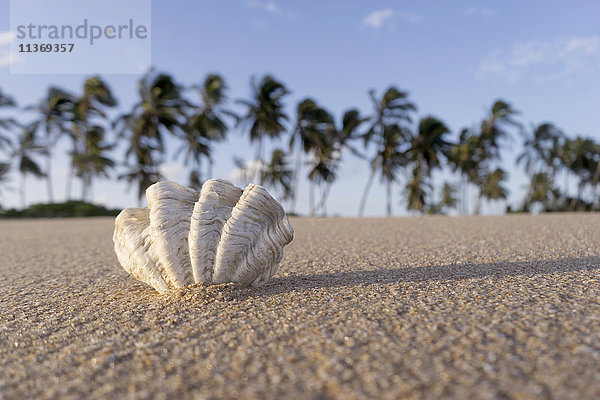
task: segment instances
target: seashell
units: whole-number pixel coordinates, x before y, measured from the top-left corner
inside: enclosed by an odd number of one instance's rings
[[[233,282],[242,285],[258,286],[274,275],[283,256],[283,248],[293,240],[293,229],[282,206],[260,185],[250,184],[243,191],[226,180],[214,179],[205,182],[200,192],[172,182],[159,182],[146,189],[148,208],[126,208],[116,218],[113,239],[115,251],[119,261],[127,273],[162,292],[202,282],[209,284]]]

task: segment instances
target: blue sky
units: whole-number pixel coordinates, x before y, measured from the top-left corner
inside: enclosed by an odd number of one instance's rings
[[[500,2],[468,1],[265,1],[261,0],[189,1],[152,1],[152,63],[158,70],[171,72],[181,84],[199,83],[208,72],[220,72],[228,82],[231,98],[248,97],[250,76],[271,73],[284,82],[292,91],[286,102],[290,115],[299,100],[310,94],[339,117],[346,108],[357,107],[365,114],[372,110],[366,91],[373,88],[380,92],[392,84],[408,91],[418,107],[418,117],[433,114],[444,120],[454,133],[479,121],[496,98],[506,99],[521,111],[520,119],[525,125],[550,120],[570,135],[580,134],[600,139],[600,30],[597,19],[600,14],[600,3],[589,1],[508,1]],[[0,0],[0,88],[16,97],[20,104],[36,103],[51,83],[78,92],[85,75],[10,75],[7,63],[9,20],[9,0]],[[346,153],[340,178],[332,189],[328,205],[329,213],[355,216],[362,190],[368,175],[367,163]],[[249,160],[254,153],[243,133],[233,130],[228,141],[215,147],[215,176],[232,176],[234,155]],[[94,187],[94,199],[112,206],[135,205],[135,190],[127,192],[125,182],[98,182]],[[135,99],[136,75],[105,75],[124,109],[128,109]],[[525,180],[522,171],[514,166],[514,154],[520,148],[516,136],[511,149],[506,151],[506,167],[510,175],[511,202],[518,203]],[[383,215],[385,202],[383,186],[375,185],[369,198],[367,215]],[[67,159],[59,156],[54,163],[57,197],[63,195]],[[187,174],[182,166],[170,157],[163,170],[169,178],[185,183]],[[27,189],[28,202],[45,200],[44,184],[29,178]],[[394,191],[395,213],[402,216],[401,190],[399,185]],[[5,192],[2,203],[6,206],[18,205],[17,193]],[[303,212],[307,207],[307,186],[303,184],[297,209]],[[492,205],[485,208],[490,213],[501,211],[501,205]],[[168,142],[169,150],[175,150],[177,144]],[[444,178],[438,174],[435,179],[439,182]],[[40,0],[40,6],[51,3]],[[272,145],[284,146],[283,141]]]

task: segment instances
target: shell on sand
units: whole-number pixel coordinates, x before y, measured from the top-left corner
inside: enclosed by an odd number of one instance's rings
[[[250,183],[243,191],[226,180],[212,179],[204,183],[200,192],[173,182],[159,182],[146,189],[148,208],[126,208],[116,218],[113,238],[115,251],[122,266],[132,276],[162,292],[201,282],[210,284],[233,282],[242,285],[260,285],[275,274],[283,255],[283,249],[293,238],[293,229],[282,206],[261,186]]]

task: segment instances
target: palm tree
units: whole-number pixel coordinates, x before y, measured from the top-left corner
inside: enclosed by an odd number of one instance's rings
[[[221,141],[225,139],[228,129],[223,117],[234,115],[229,111],[222,108],[227,99],[226,94],[227,87],[222,77],[216,74],[208,74],[202,85],[192,87],[200,93],[201,104],[193,107],[194,111],[188,119],[184,129],[184,143],[177,153],[184,155],[184,162],[187,166],[190,162],[194,164],[190,173],[190,186],[199,189],[202,182],[201,161],[203,156],[207,158],[210,166],[212,162],[210,145],[212,141]]]
[[[480,190],[474,210],[477,215],[479,212],[481,199],[504,199],[506,195],[502,196],[503,188],[499,185],[505,176],[504,171],[499,168],[493,169],[491,164],[500,159],[501,140],[509,136],[508,128],[512,127],[521,128],[521,124],[513,118],[520,113],[513,108],[511,104],[501,99],[495,101],[490,110],[488,117],[482,121],[478,141],[479,149],[478,166],[478,171],[472,175],[471,182],[475,184]]]
[[[12,107],[16,105],[16,104],[13,98],[5,93],[0,89],[0,107]]]
[[[359,139],[363,136],[359,134],[358,129],[370,119],[367,117],[362,117],[358,109],[353,108],[346,111],[343,114],[341,127],[336,131],[337,141],[341,148],[347,148],[356,155],[363,156],[354,147],[349,145],[349,142],[358,139]]]
[[[381,150],[372,161],[372,169],[381,171],[381,180],[385,183],[386,189],[386,215],[392,216],[392,185],[397,179],[397,173],[400,168],[406,166],[408,162],[406,153],[402,147],[407,141],[408,132],[397,124],[384,125]],[[422,176],[421,171],[413,170],[414,177],[420,181]]]
[[[444,183],[441,189],[440,200],[437,202],[428,202],[425,206],[425,212],[429,214],[441,214],[446,215],[449,210],[456,208],[457,204],[458,204],[456,186],[448,182],[444,182]],[[407,195],[412,195],[410,190],[414,190],[416,188],[411,187],[409,191],[407,187]],[[425,191],[423,188],[422,190],[424,193]],[[427,187],[428,189],[431,187]]]
[[[87,128],[83,151],[73,155],[73,161],[75,168],[76,174],[82,181],[82,200],[91,199],[91,193],[93,182],[93,177],[98,176],[108,178],[108,170],[114,167],[116,163],[105,154],[113,149],[115,145],[104,143],[105,131],[102,126],[92,126]]]
[[[507,176],[506,172],[501,168],[497,168],[490,173],[486,173],[482,178],[479,185],[480,191],[475,208],[475,213],[479,215],[480,207],[480,199],[495,200],[505,200],[508,194],[508,190],[501,184],[506,180]]]
[[[432,169],[441,167],[440,158],[448,155],[451,147],[450,143],[446,141],[445,137],[449,132],[447,126],[440,120],[432,116],[428,116],[420,119],[418,130],[415,134],[412,134],[409,140],[410,146],[407,152],[407,157],[410,163],[414,165],[413,170],[413,179],[407,184],[412,185],[423,183],[431,177]],[[413,189],[409,189],[409,193],[420,193],[425,191]],[[412,200],[409,196],[409,203],[414,205],[419,203]],[[417,207],[420,212],[422,207]]]
[[[80,98],[76,98],[73,107],[72,129],[68,133],[72,142],[70,170],[67,178],[66,199],[70,199],[72,180],[74,172],[77,168],[77,164],[81,165],[81,158],[90,154],[89,146],[96,141],[101,127],[97,125],[99,120],[107,120],[107,115],[104,108],[113,108],[118,104],[108,85],[98,76],[88,78],[84,83],[83,92]],[[86,181],[89,176],[80,172],[77,174],[82,180],[82,189],[84,193],[91,187],[91,181]],[[94,123],[97,124],[91,128],[90,125]],[[104,131],[100,134],[104,137]]]
[[[0,118],[0,150],[11,144],[11,140],[6,136],[2,134],[2,131],[7,131],[11,129],[16,126],[16,121],[12,118]],[[4,93],[0,89],[0,108],[7,107],[15,107],[16,104],[13,98]]]
[[[457,191],[455,185],[445,182],[442,187],[440,205],[441,208],[446,210],[451,209],[455,209],[458,203],[457,198]]]
[[[32,175],[39,178],[44,177],[45,173],[41,169],[39,165],[34,158],[36,154],[41,155],[45,155],[47,151],[46,147],[39,143],[36,136],[36,131],[38,130],[37,123],[33,123],[22,127],[21,133],[18,137],[16,145],[12,151],[11,158],[17,162],[20,175],[20,199],[21,207],[25,208],[26,203],[25,192],[25,182],[27,175]]]
[[[135,162],[127,165],[128,169],[124,174],[119,175],[118,179],[122,179],[127,181],[131,185],[137,182],[137,193],[138,205],[141,205],[141,201],[146,189],[151,185],[159,181],[163,178],[159,171],[157,161],[154,157],[154,153],[159,153],[159,149],[149,147],[145,145],[141,146],[136,146],[135,144],[131,144],[128,150],[128,154],[127,158],[133,157]]]
[[[469,129],[463,128],[460,133],[458,143],[451,146],[448,155],[448,162],[454,172],[460,174],[460,178],[457,184],[460,188],[461,195],[460,214],[468,214],[468,182],[477,182],[477,177],[482,159],[481,149],[479,136],[473,135]]]
[[[279,137],[281,133],[285,131],[285,123],[288,119],[284,109],[283,99],[289,92],[283,84],[270,75],[266,75],[258,82],[254,77],[252,80],[252,98],[249,100],[238,100],[239,103],[246,107],[246,114],[239,119],[239,124],[249,126],[250,141],[257,143],[256,156],[256,160],[263,161],[263,141],[264,137],[275,138]],[[260,183],[262,183],[262,174],[259,174]]]
[[[407,209],[421,213],[424,211],[426,204],[426,200],[427,190],[430,189],[429,185],[424,179],[422,168],[419,164],[415,164],[411,172],[412,178],[407,183],[405,188],[407,199]]]
[[[522,127],[513,117],[519,113],[509,103],[503,100],[496,100],[493,104],[487,117],[481,122],[479,134],[474,134],[470,129],[463,129],[460,136],[459,143],[451,148],[449,154],[449,161],[455,171],[460,171],[465,183],[463,197],[464,203],[463,212],[467,212],[467,208],[468,187],[466,182],[472,183],[481,191],[486,185],[487,180],[498,176],[498,169],[494,169],[493,163],[500,159],[501,140],[509,135],[509,127]],[[481,198],[488,198],[480,193],[474,208],[475,213],[479,212]]]
[[[359,207],[359,216],[363,216],[367,198],[370,189],[378,168],[385,168],[383,160],[380,159],[382,155],[389,153],[390,149],[390,139],[394,136],[394,142],[391,148],[396,149],[403,144],[405,138],[403,124],[411,122],[410,113],[416,111],[415,105],[408,100],[408,93],[402,91],[391,85],[383,94],[381,98],[377,98],[374,90],[369,91],[369,95],[374,106],[374,113],[371,118],[371,126],[363,136],[365,147],[373,143],[376,149],[375,155],[370,161],[371,169],[371,173],[366,184]],[[395,176],[390,181],[387,189],[388,193],[391,193],[391,182],[395,180]],[[388,213],[392,207],[388,200]],[[390,172],[389,167],[387,172],[382,172],[383,175]],[[388,149],[385,149],[386,141],[386,134]],[[391,128],[392,124],[397,127]],[[395,174],[396,168],[393,168]]]
[[[53,201],[53,192],[51,166],[53,148],[62,135],[69,132],[68,127],[69,122],[73,120],[73,109],[75,102],[75,98],[69,93],[57,87],[50,87],[45,98],[40,101],[37,106],[30,106],[25,109],[38,111],[39,117],[32,126],[38,129],[43,129],[45,133],[45,151],[46,163],[44,175],[46,177],[48,200],[51,204]]]
[[[127,137],[128,143],[125,158],[129,170],[118,178],[127,180],[131,184],[137,181],[138,185],[138,200],[140,200],[146,188],[161,179],[159,171],[159,165],[165,152],[164,139],[165,132],[184,138],[183,125],[185,102],[181,96],[181,88],[175,84],[172,77],[166,74],[155,75],[150,71],[139,81],[138,88],[139,101],[134,105],[131,112],[123,115],[118,118],[115,124],[120,127],[119,137]]]
[[[525,137],[523,145],[523,151],[517,156],[517,164],[524,163],[525,169],[530,176],[540,167],[545,168],[547,173],[552,167],[553,158],[552,150],[564,135],[562,132],[551,123],[543,123],[533,127],[530,135]]]
[[[2,198],[2,193],[1,188],[2,190],[2,184],[5,183],[8,179],[8,175],[10,171],[11,166],[9,162],[0,162],[0,198]],[[0,209],[1,211],[2,207],[0,204]]]
[[[274,149],[272,153],[271,160],[266,165],[262,172],[262,179],[266,185],[274,188],[275,190],[280,192],[280,200],[283,201],[289,199],[292,191],[292,185],[293,171],[290,166],[288,161],[286,160],[287,156],[283,150],[279,149]]]
[[[408,151],[411,161],[419,164],[428,176],[433,169],[440,166],[440,157],[448,154],[452,144],[447,141],[445,137],[450,131],[447,126],[440,120],[431,116],[420,119],[418,130],[410,139],[410,147]]]
[[[565,148],[564,152],[567,156],[565,162],[565,166],[578,177],[578,191],[576,200],[577,204],[583,204],[582,194],[584,193],[584,189],[588,184],[593,189],[597,182],[598,160],[600,156],[600,149],[593,139],[578,136],[571,140],[567,139],[564,144]],[[575,209],[576,205],[572,200],[570,209]]]
[[[334,122],[333,118],[327,110],[319,106],[313,99],[306,98],[299,102],[296,108],[296,124],[290,136],[289,147],[290,151],[296,150],[295,158],[296,164],[294,170],[290,207],[291,211],[295,211],[295,206],[297,197],[299,181],[299,175],[303,160],[303,153],[309,154],[323,147],[323,143],[328,132],[331,132]],[[312,211],[313,205],[311,200],[310,208]]]
[[[552,190],[554,183],[554,178],[558,169],[556,149],[563,137],[563,133],[550,123],[543,123],[533,127],[530,135],[526,136],[523,146],[523,150],[518,156],[516,160],[518,164],[524,164],[525,170],[530,180],[530,184],[523,200],[521,210],[528,208],[528,204],[532,197],[532,192],[539,184],[539,180],[543,177],[550,180],[543,182],[550,185],[549,190]],[[538,183],[533,178],[537,175],[536,179]]]
[[[499,99],[494,102],[488,116],[481,123],[480,135],[481,139],[481,145],[486,155],[485,159],[490,160],[497,159],[500,155],[499,153],[502,139],[509,136],[508,127],[515,127],[520,128],[522,125],[512,118],[520,113],[504,100]]]
[[[190,125],[186,125],[185,130],[185,141],[181,146],[176,153],[176,155],[182,154],[185,166],[194,163],[194,166],[189,175],[189,186],[198,190],[200,189],[204,180],[203,175],[200,169],[202,156],[210,160],[211,154],[211,150],[207,138],[201,136],[198,130],[193,129]]]
[[[351,143],[362,136],[358,131],[362,124],[369,120],[369,118],[362,117],[357,109],[349,109],[343,113],[341,124],[339,128],[334,125],[330,125],[327,131],[327,136],[330,140],[324,141],[325,146],[319,150],[319,170],[320,180],[325,183],[321,199],[310,213],[313,214],[322,209],[326,215],[326,204],[330,191],[332,185],[337,178],[341,163],[342,155],[347,149],[360,158],[365,158]]]
[[[0,150],[3,150],[11,146],[12,142],[8,136],[4,136],[2,133],[3,130],[9,130],[13,128],[16,124],[13,118],[4,119],[0,118]],[[4,93],[0,89],[0,108],[5,107],[14,107],[16,104],[13,98]],[[6,181],[10,170],[10,162],[0,162],[0,184]],[[1,191],[0,196],[1,198]]]
[[[308,153],[310,157],[308,178],[310,183],[310,198],[309,205],[310,215],[314,215],[321,210],[326,216],[326,206],[331,187],[338,175],[342,157],[344,151],[349,150],[356,155],[363,156],[351,145],[352,141],[361,137],[358,133],[360,126],[369,119],[361,117],[359,111],[355,109],[351,109],[344,112],[340,127],[336,126],[333,117],[324,109],[316,106],[304,121],[301,118],[298,130],[301,143],[301,149]],[[322,185],[321,199],[315,205],[313,191],[315,185]],[[301,153],[297,156],[297,161],[301,161]],[[294,136],[291,141],[293,145]]]
[[[328,194],[328,190],[335,178],[336,169],[334,156],[335,150],[332,135],[326,133],[321,136],[321,139],[318,143],[311,151],[311,160],[309,163],[309,172],[308,177],[310,184],[310,191],[309,204],[310,216],[314,216],[320,209],[326,210],[325,204]],[[323,185],[321,200],[315,206],[314,201],[314,186]]]
[[[528,209],[530,205],[537,203],[541,203],[546,211],[549,210],[549,199],[553,197],[553,192],[551,184],[551,180],[547,173],[539,172],[532,175],[530,182],[530,187],[528,190],[528,194],[529,196],[526,202],[526,209]]]

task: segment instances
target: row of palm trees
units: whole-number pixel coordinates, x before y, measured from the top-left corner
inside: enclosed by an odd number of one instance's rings
[[[171,136],[180,144],[175,153],[189,170],[189,185],[198,189],[212,174],[214,145],[223,141],[234,128],[242,130],[256,147],[254,160],[250,162],[236,161],[248,180],[255,180],[267,186],[295,212],[302,171],[306,172],[309,185],[309,215],[326,214],[328,197],[341,169],[343,156],[348,152],[364,160],[370,172],[360,200],[358,215],[363,215],[372,185],[378,177],[385,187],[387,215],[393,215],[393,194],[401,181],[405,208],[416,213],[479,213],[482,201],[506,200],[508,194],[507,173],[502,166],[503,147],[518,135],[524,136],[523,149],[516,161],[522,164],[529,179],[528,188],[518,210],[527,212],[536,207],[545,210],[590,210],[599,207],[600,145],[590,138],[570,138],[551,123],[544,123],[527,129],[516,119],[518,112],[507,101],[497,100],[478,126],[461,129],[456,140],[443,121],[429,114],[414,122],[417,109],[407,93],[392,85],[381,93],[368,92],[374,109],[368,115],[353,107],[343,112],[339,120],[313,98],[305,98],[297,103],[293,117],[286,113],[285,98],[291,93],[283,83],[270,75],[252,79],[250,98],[234,101],[242,112],[234,112],[230,107],[225,80],[219,74],[209,74],[201,84],[184,88],[168,74],[151,71],[139,80],[136,102],[129,112],[110,118],[117,102],[108,85],[98,76],[87,78],[78,94],[52,86],[38,104],[23,109],[35,117],[26,122],[11,118],[0,118],[0,150],[7,158],[0,162],[0,192],[12,167],[19,172],[21,205],[25,206],[25,181],[28,176],[46,179],[49,203],[54,201],[54,189],[51,177],[52,160],[59,144],[66,145],[69,158],[66,197],[70,199],[74,178],[81,180],[82,200],[91,200],[94,179],[116,177],[137,188],[138,200],[149,185],[163,179],[159,167],[167,158],[166,139]],[[270,141],[287,137],[287,148],[276,148],[265,158],[265,150]],[[0,91],[0,108],[9,110],[17,106],[12,98]],[[435,172],[446,178],[437,191],[433,184]],[[121,162],[114,159],[115,152],[123,143],[125,147]],[[576,181],[577,195],[568,196],[571,178]],[[562,187],[556,179],[561,175],[565,177]]]

